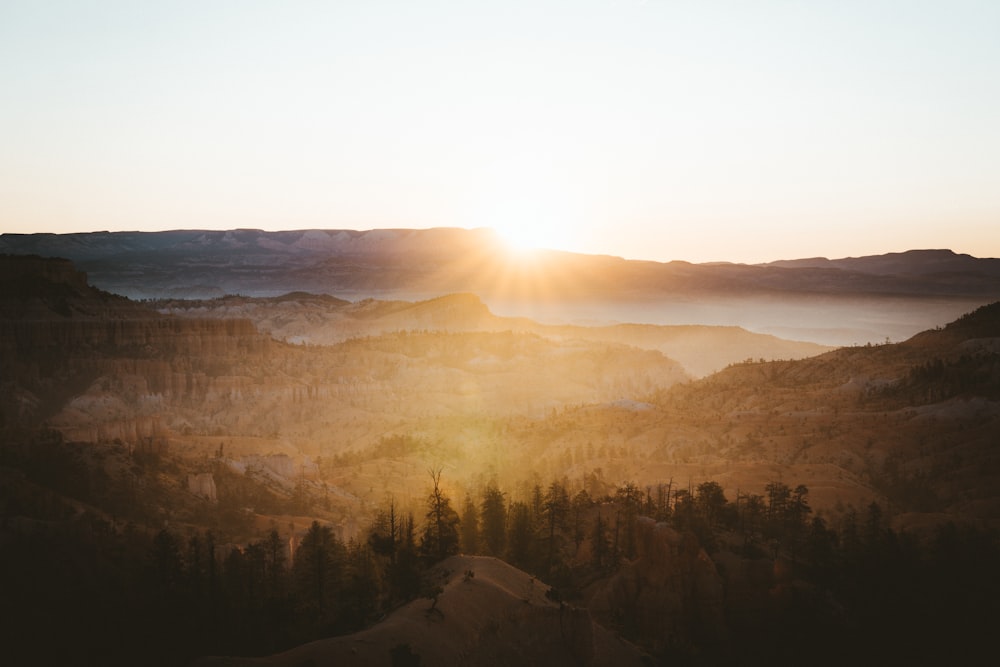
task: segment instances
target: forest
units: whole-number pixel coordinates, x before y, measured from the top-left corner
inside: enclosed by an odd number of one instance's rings
[[[409,600],[423,600],[432,614],[439,589],[431,573],[434,565],[456,552],[499,557],[537,578],[551,600],[589,610],[596,619],[645,651],[653,664],[839,664],[862,656],[870,662],[953,660],[985,648],[1000,598],[1000,577],[995,566],[1000,552],[994,533],[949,522],[924,535],[894,530],[880,504],[847,509],[834,524],[811,510],[807,486],[779,480],[728,499],[721,485],[711,480],[680,485],[671,480],[643,487],[629,481],[596,496],[594,480],[561,478],[507,489],[490,480],[474,493],[452,498],[442,468],[428,470],[425,502],[406,508],[389,495],[360,538],[342,539],[334,528],[317,519],[298,540],[287,527],[276,524],[249,544],[226,541],[240,512],[221,501],[216,529],[181,523],[155,530],[151,519],[129,502],[129,491],[99,484],[87,463],[53,433],[47,442],[1,449],[7,487],[4,536],[19,536],[3,545],[5,602],[4,645],[16,654],[37,656],[39,664],[186,664],[203,655],[267,655],[319,638],[353,632],[375,623]],[[621,582],[645,566],[688,575],[672,609],[648,605],[640,591],[622,594]],[[691,584],[698,553],[709,557],[722,597]],[[672,542],[666,559],[649,545],[653,523]],[[136,463],[149,481],[166,462],[142,453]],[[84,502],[105,509],[108,515],[81,510]],[[294,501],[309,504],[323,501],[307,495]],[[131,505],[131,517],[115,512]]]

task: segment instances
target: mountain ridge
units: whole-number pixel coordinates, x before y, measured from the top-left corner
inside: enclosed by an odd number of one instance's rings
[[[97,288],[136,299],[207,299],[232,294],[269,297],[300,291],[353,300],[370,299],[419,301],[454,293],[475,293],[500,315],[529,317],[546,324],[616,323],[734,325],[753,331],[828,345],[844,345],[902,339],[943,324],[980,305],[1000,299],[1000,259],[974,258],[943,250],[917,251],[843,260],[786,260],[760,265],[721,263],[659,262],[546,250],[522,255],[509,252],[494,231],[487,229],[434,228],[430,229],[308,230],[278,232],[244,229],[223,231],[111,232],[68,234],[0,234],[0,253],[65,257],[75,262]]]

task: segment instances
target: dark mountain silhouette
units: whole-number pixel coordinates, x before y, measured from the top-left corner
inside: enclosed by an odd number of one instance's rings
[[[758,265],[745,264],[630,261],[614,257],[545,251],[532,261],[510,257],[493,231],[443,228],[423,230],[315,230],[267,232],[257,230],[144,232],[108,232],[73,234],[5,234],[0,237],[0,252],[66,257],[76,262],[100,288],[132,296],[162,296],[170,292],[192,296],[207,288],[253,295],[267,295],[299,289],[331,293],[384,292],[406,293],[471,291],[509,297],[566,298],[613,294],[626,300],[658,297],[671,292],[742,294],[758,292],[836,294],[944,294],[952,296],[1000,296],[1000,259],[979,259],[945,250],[911,251],[867,258],[790,260]],[[540,290],[527,295],[528,282]],[[128,278],[142,275],[142,285]]]
[[[803,268],[838,269],[876,275],[920,276],[935,275],[940,277],[949,276],[965,276],[974,281],[988,279],[1000,280],[1000,259],[979,259],[967,254],[958,254],[946,249],[936,250],[912,250],[904,252],[862,257],[837,259],[817,258],[776,261],[761,265],[785,268]]]

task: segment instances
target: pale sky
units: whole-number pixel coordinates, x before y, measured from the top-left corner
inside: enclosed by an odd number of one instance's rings
[[[543,246],[641,259],[752,262],[811,256],[844,257],[920,248],[946,248],[1000,258],[1000,3],[996,0],[670,1],[666,0],[342,1],[195,1],[191,2],[0,0],[0,232],[259,228],[263,229],[423,227],[492,227]]]

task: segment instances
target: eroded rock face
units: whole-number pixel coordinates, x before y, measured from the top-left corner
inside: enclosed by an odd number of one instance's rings
[[[650,518],[640,517],[637,521],[638,557],[619,571],[592,599],[590,609],[601,618],[615,619],[632,633],[655,649],[671,645],[695,642],[701,645],[722,642],[726,637],[723,582],[714,565],[693,534],[681,534],[664,523],[657,523]]]
[[[206,472],[207,473],[189,474],[187,479],[188,485],[188,489],[192,494],[203,498],[211,502],[217,502],[217,490],[213,475]]]

